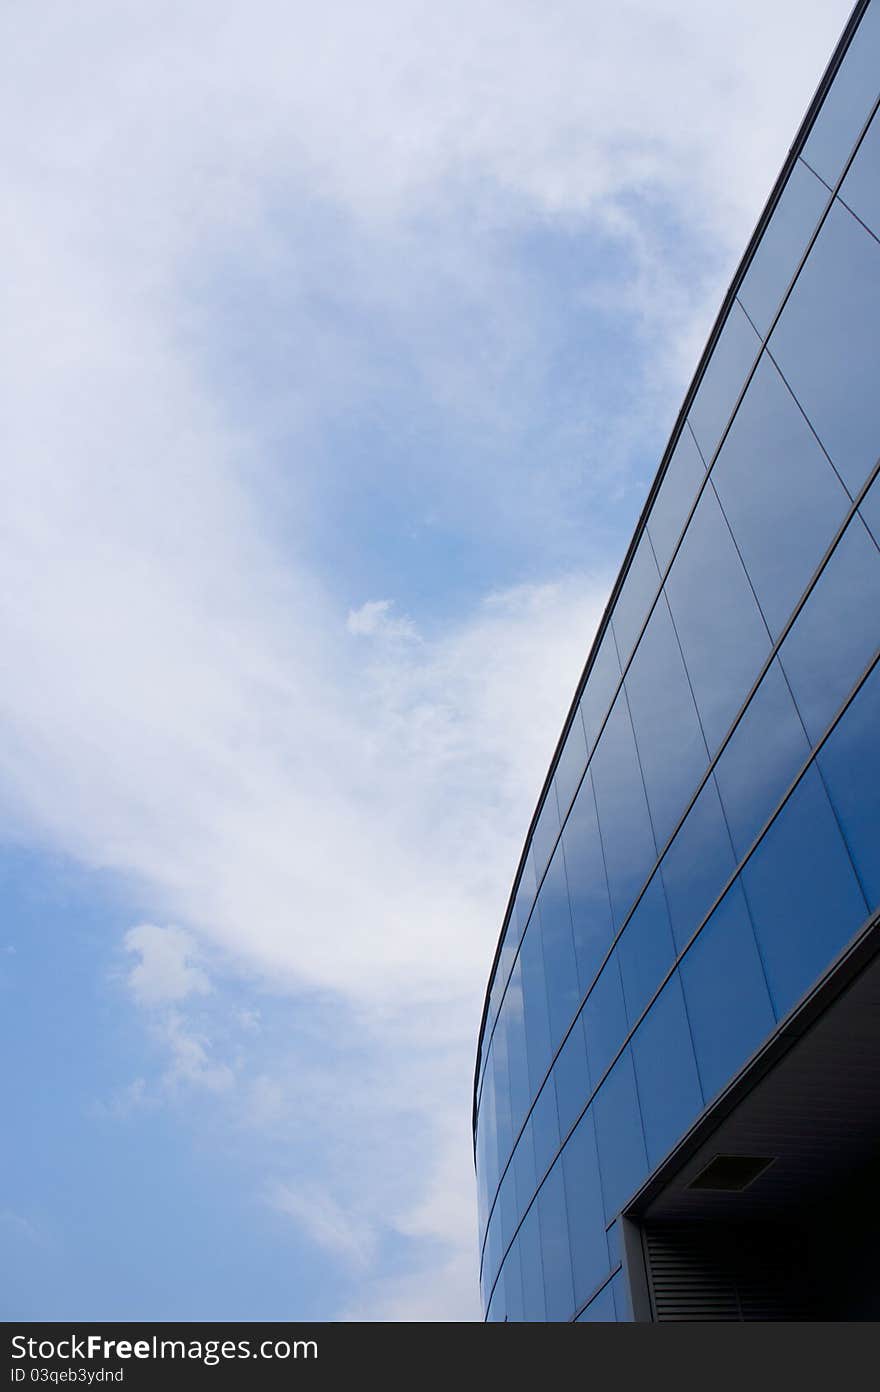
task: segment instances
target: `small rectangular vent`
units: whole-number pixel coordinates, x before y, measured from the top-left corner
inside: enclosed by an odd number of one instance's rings
[[[773,1163],[774,1157],[761,1157],[737,1155],[716,1155],[691,1182],[688,1187],[693,1189],[735,1192],[744,1190]]]

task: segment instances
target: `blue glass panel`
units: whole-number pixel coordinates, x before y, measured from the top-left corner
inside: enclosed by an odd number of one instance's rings
[[[512,1322],[522,1322],[524,1318],[524,1310],[523,1287],[519,1244],[517,1240],[513,1245],[506,1258],[504,1266],[505,1303],[508,1320]]]
[[[615,927],[620,924],[644,881],[656,854],[643,783],[625,693],[621,691],[614,705],[591,765]]]
[[[483,1143],[483,1172],[488,1195],[493,1197],[496,1186],[499,1170],[499,1160],[497,1148],[497,1134],[494,1092],[494,1064],[490,1062],[487,1066],[480,1108],[480,1136]]]
[[[581,701],[581,709],[587,737],[591,750],[595,744],[621,674],[615,641],[609,625],[604,635],[591,670]]]
[[[734,856],[714,777],[710,777],[707,781],[663,859],[662,873],[677,951],[681,951],[716,898],[734,867]]]
[[[557,1163],[547,1178],[538,1196],[545,1293],[546,1317],[549,1322],[569,1321],[574,1311],[574,1301],[565,1191],[561,1164]]]
[[[624,931],[616,949],[620,965],[626,1009],[630,1028],[635,1024],[674,960],[675,950],[662,880],[658,871],[653,877]]]
[[[880,395],[876,388],[876,364],[880,351],[880,245],[841,204],[835,202],[826,219],[769,342],[771,352],[851,493],[856,494],[876,461],[880,434]]]
[[[591,1090],[582,1016],[578,1016],[554,1064],[553,1076],[556,1093],[560,1132],[561,1136],[565,1136],[585,1106]]]
[[[597,1095],[593,1105],[595,1119],[606,1221],[610,1222],[644,1180],[648,1166],[631,1055],[628,1047],[617,1062]]]
[[[818,115],[804,149],[804,158],[821,177],[833,185],[836,181],[857,137],[869,115],[877,94],[877,74],[880,67],[880,8],[876,3],[869,7],[859,26]]]
[[[511,1107],[514,1131],[518,1131],[531,1099],[528,1071],[524,1014],[522,994],[521,965],[518,959],[511,977],[502,1012],[502,1017],[507,1036],[508,1065]]]
[[[808,756],[809,744],[777,660],[773,661],[716,765],[715,773],[737,857],[743,856]]]
[[[636,639],[648,613],[648,609],[659,588],[660,578],[648,533],[643,533],[613,611],[612,621],[620,662],[624,668],[633,649]]]
[[[545,1322],[546,1310],[540,1233],[537,1203],[534,1203],[525,1218],[518,1234],[518,1242],[520,1253],[523,1296],[523,1317],[526,1322]]]
[[[875,479],[860,505],[860,513],[873,536],[874,542],[880,545],[880,480]]]
[[[671,833],[707,764],[707,751],[690,687],[665,596],[660,596],[626,678],[626,687],[657,845],[663,846]]]
[[[616,1322],[629,1322],[633,1320],[631,1303],[623,1272],[619,1272],[610,1283],[614,1301]]]
[[[571,1021],[580,1002],[581,994],[579,987],[572,932],[572,925],[562,848],[560,844],[549,867],[538,898],[544,971],[549,1010],[552,1046],[555,1048]]]
[[[726,1085],[746,1060],[773,1030],[775,1019],[741,886],[736,880],[684,958],[680,968],[702,1086],[707,1101]]]
[[[503,1165],[512,1148],[514,1133],[512,1127],[510,1092],[508,1068],[506,1030],[496,1030],[492,1048],[494,1063],[495,1098],[495,1122],[497,1138],[499,1162]]]
[[[824,209],[830,195],[828,189],[799,159],[791,172],[768,226],[763,235],[738,293],[739,298],[760,333],[766,335],[775,312]]]
[[[533,918],[522,944],[520,954],[527,1057],[530,1088],[532,1097],[536,1095],[548,1067],[551,1055],[551,1039],[538,918]]]
[[[740,305],[734,301],[708,364],[689,414],[689,420],[704,460],[709,463],[732,412],[747,375],[759,351],[760,340]]]
[[[621,1220],[617,1220],[608,1229],[606,1233],[609,1261],[612,1268],[620,1264],[622,1259]]]
[[[653,545],[658,566],[662,572],[668,564],[700,485],[705,475],[705,468],[689,426],[685,423],[671,458],[650,514],[647,525]]]
[[[655,1167],[685,1132],[702,1110],[703,1100],[681,985],[676,972],[662,991],[633,1037],[632,1049],[649,1162]]]
[[[774,364],[766,354],[761,359],[711,474],[715,487],[772,636],[779,635],[849,507],[850,500]]]
[[[501,1250],[505,1251],[516,1230],[520,1215],[520,1210],[517,1201],[515,1178],[512,1166],[509,1166],[502,1180],[496,1201],[496,1209],[500,1215]]]
[[[612,935],[611,909],[602,847],[598,825],[591,773],[588,773],[582,784],[563,833],[563,843],[580,992],[584,994],[592,982],[610,943]]]
[[[876,235],[880,237],[880,118],[876,114],[863,139],[841,187],[840,196],[848,206]]]
[[[558,764],[555,777],[560,815],[564,821],[587,762],[587,747],[580,707],[575,712]]]
[[[526,927],[537,889],[537,883],[532,855],[530,850],[525,859],[514,903],[514,911],[512,916],[515,920],[515,946],[518,946]]]
[[[534,1146],[536,1172],[539,1183],[559,1147],[560,1140],[555,1088],[552,1079],[548,1079],[534,1105],[530,1121]]]
[[[524,1212],[535,1191],[538,1179],[532,1131],[532,1122],[530,1118],[520,1137],[511,1163],[514,1171],[514,1178],[518,1209],[520,1213]]]
[[[619,969],[616,954],[613,954],[600,975],[584,1007],[582,1014],[591,1077],[594,1085],[599,1081],[627,1035],[627,1022]]]
[[[611,1281],[595,1297],[586,1308],[578,1317],[577,1322],[602,1322],[609,1323],[616,1322],[616,1314]]]
[[[781,648],[780,660],[791,685],[800,715],[814,744],[823,733],[875,653],[878,636],[877,616],[880,612],[880,554],[858,514],[848,526]]]
[[[497,1204],[490,1219],[484,1256],[483,1267],[487,1282],[491,1285],[495,1278],[504,1252],[504,1248],[501,1241],[501,1214]]]
[[[710,482],[704,491],[666,582],[669,601],[710,752],[714,753],[769,651],[770,639]]]
[[[870,908],[880,903],[880,667],[875,667],[819,754],[819,763]]]
[[[537,878],[540,880],[549,859],[560,830],[560,822],[554,781],[549,787],[532,836],[531,846]]]
[[[562,1154],[562,1160],[568,1211],[575,1298],[575,1307],[584,1303],[607,1272],[608,1266],[605,1237],[605,1210],[603,1204],[592,1108],[581,1121]]]
[[[864,918],[866,906],[826,794],[814,765],[810,767],[780,814],[744,868],[743,881],[777,1017],[786,1014],[834,958]]]
[[[492,1295],[487,1312],[486,1319],[487,1323],[504,1321],[503,1280],[499,1280]],[[481,1278],[481,1293],[484,1305],[487,1290]]]

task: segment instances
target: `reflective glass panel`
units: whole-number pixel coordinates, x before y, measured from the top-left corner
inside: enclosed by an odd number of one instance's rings
[[[595,1085],[601,1078],[627,1034],[627,1022],[619,969],[616,954],[613,954],[600,975],[584,1007],[582,1014],[591,1077]]]
[[[650,514],[647,525],[654,548],[657,563],[661,571],[665,570],[705,474],[705,468],[689,426],[685,423],[671,458]]]
[[[830,196],[828,189],[799,159],[793,167],[768,226],[765,230],[737,295],[761,335],[766,334],[778,305],[794,274],[796,268]]]
[[[577,1322],[616,1322],[616,1314],[611,1281],[594,1297],[594,1298],[586,1308],[578,1317]]]
[[[639,632],[646,618],[649,606],[659,588],[660,578],[649,536],[644,532],[637,547],[613,612],[612,621],[620,662],[624,668],[632,651]]]
[[[866,906],[824,788],[814,765],[810,767],[745,867],[742,877],[777,1017],[787,1013],[841,949],[864,918]]]
[[[778,637],[849,507],[850,500],[774,364],[765,353],[757,367],[715,465],[712,479],[772,636]]]
[[[873,536],[874,542],[880,545],[880,480],[875,479],[869,490],[860,505],[859,511]]]
[[[515,1132],[517,1131],[527,1110],[531,1096],[529,1080],[522,989],[521,965],[518,959],[511,977],[502,1012],[502,1017],[507,1036],[508,1067],[512,1118]]]
[[[622,689],[616,701],[591,764],[615,926],[620,924],[644,881],[656,854],[643,783],[625,693]]]
[[[533,1203],[520,1228],[518,1238],[520,1255],[523,1298],[523,1319],[528,1322],[544,1322],[547,1316],[545,1299],[541,1241],[537,1203]]]
[[[495,1125],[497,1134],[498,1154],[500,1164],[504,1163],[512,1148],[513,1136],[507,1054],[507,1041],[505,1029],[496,1030],[492,1046],[494,1066],[495,1094]]]
[[[877,96],[877,74],[880,69],[880,7],[874,2],[865,13],[844,57],[842,64],[826,97],[805,145],[804,158],[819,175],[832,185],[837,181],[844,163],[868,116]]]
[[[662,991],[633,1037],[632,1049],[649,1163],[655,1167],[685,1132],[702,1109],[703,1101],[681,984],[676,972]]]
[[[760,340],[740,305],[734,301],[707,366],[689,414],[689,420],[704,461],[710,462],[750,369],[760,348]]]
[[[620,1263],[622,1259],[621,1226],[621,1220],[617,1220],[608,1229],[606,1235],[609,1258],[609,1262],[612,1268]]]
[[[591,750],[594,746],[621,674],[613,633],[609,624],[600,644],[581,699],[581,711],[587,737]]]
[[[515,1242],[506,1258],[503,1270],[506,1312],[509,1322],[522,1322],[524,1317],[523,1288],[519,1244]]]
[[[674,960],[675,950],[662,880],[658,871],[653,877],[622,934],[616,949],[620,965],[628,1023],[631,1028],[638,1019]]]
[[[562,1154],[562,1159],[570,1233],[575,1302],[576,1308],[585,1302],[608,1270],[604,1237],[605,1217],[601,1188],[592,1108],[582,1119]]]
[[[569,893],[580,994],[584,994],[592,982],[611,940],[612,932],[611,906],[608,891],[603,852],[599,831],[591,772],[587,772],[577,797],[562,836]]]
[[[870,908],[880,903],[880,667],[875,667],[819,754],[819,763]]]
[[[715,774],[738,860],[743,856],[808,756],[809,745],[778,661],[774,659],[716,765]]]
[[[520,955],[522,970],[522,985],[528,1069],[531,1095],[535,1096],[542,1081],[551,1057],[551,1035],[544,974],[539,922],[533,918],[522,944]]]
[[[530,1121],[534,1146],[536,1175],[539,1183],[559,1146],[560,1141],[555,1089],[552,1080],[549,1079],[535,1102]]]
[[[813,742],[821,736],[875,653],[878,637],[878,615],[880,611],[880,555],[858,514],[851,521],[784,642],[780,654],[781,664],[788,678],[803,722]]]
[[[710,481],[704,491],[666,582],[670,606],[710,752],[714,753],[754,679],[770,647],[770,639]]]
[[[554,1064],[553,1079],[556,1091],[560,1133],[565,1136],[586,1104],[591,1089],[582,1017],[578,1016]]]
[[[714,777],[710,776],[663,859],[662,873],[677,951],[682,950],[717,896],[734,867],[734,856]]]
[[[538,1179],[532,1131],[531,1116],[521,1135],[515,1150],[512,1161],[518,1212],[524,1212],[536,1188]]]
[[[552,1046],[555,1048],[571,1021],[580,1002],[581,994],[579,989],[572,931],[572,924],[561,842],[549,866],[538,898],[545,983],[548,1003]]]
[[[566,1206],[566,1197],[561,1164],[557,1163],[544,1182],[538,1197],[547,1320],[557,1322],[570,1320],[574,1309],[574,1301]]]
[[[500,1216],[500,1247],[502,1252],[506,1250],[516,1230],[520,1215],[520,1210],[517,1201],[515,1178],[512,1166],[509,1166],[503,1176],[496,1201],[496,1209]]]
[[[877,459],[877,442],[880,435],[880,395],[876,388],[876,364],[880,350],[880,245],[841,204],[833,204],[769,341],[770,350],[848,489],[855,496]]]
[[[876,114],[860,145],[841,187],[840,196],[848,206],[876,235],[880,237],[880,118]]]
[[[628,1047],[617,1062],[597,1095],[593,1105],[595,1119],[606,1220],[610,1222],[644,1180],[648,1166],[631,1055]]]
[[[702,1086],[707,1102],[726,1085],[754,1050],[773,1031],[775,1019],[741,886],[736,880],[684,958],[680,968]]]
[[[665,596],[660,596],[626,678],[626,688],[657,844],[664,846],[706,766],[708,753]]]
[[[560,814],[563,820],[567,814],[587,762],[587,748],[580,708],[575,713],[559,761],[555,777]]]
[[[560,821],[554,781],[548,789],[532,838],[532,850],[537,878],[540,880],[549,859],[560,830]]]

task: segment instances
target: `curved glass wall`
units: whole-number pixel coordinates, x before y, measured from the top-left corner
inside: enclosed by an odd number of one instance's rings
[[[619,1215],[648,1177],[880,905],[880,478],[880,395],[875,384],[880,351],[880,0],[872,0],[832,63],[821,104],[802,132],[735,286],[679,425],[590,661],[524,854],[490,984],[476,1072],[475,1129],[484,1307],[490,1320],[631,1319],[620,1269]]]

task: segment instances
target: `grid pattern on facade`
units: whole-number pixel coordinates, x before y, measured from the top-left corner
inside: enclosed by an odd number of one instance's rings
[[[751,255],[692,400],[597,650],[531,836],[491,982],[478,1068],[475,1134],[482,1249],[481,1283],[488,1319],[627,1319],[616,1217],[697,1117],[792,1009],[880,904],[880,667],[876,666],[880,593],[880,391],[880,114],[876,114],[880,43],[880,0],[864,13]]]

